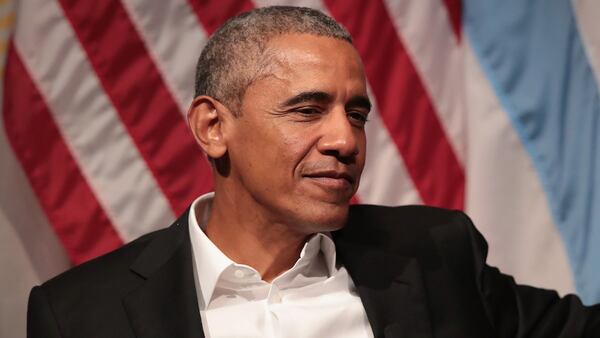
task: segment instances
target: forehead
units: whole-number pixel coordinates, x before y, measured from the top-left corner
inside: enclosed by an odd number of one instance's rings
[[[273,36],[268,42],[266,47],[272,52],[277,53],[282,57],[287,57],[296,61],[314,61],[320,54],[325,53],[336,59],[342,59],[355,62],[360,63],[360,58],[352,44],[344,40],[338,39],[331,37],[314,35],[305,33],[287,33]]]
[[[353,46],[346,41],[329,37],[318,36],[307,34],[283,34],[270,39],[267,45],[267,50],[270,74],[281,80],[297,81],[301,80],[303,85],[309,85],[314,82],[322,85],[326,82],[357,82],[350,85],[364,86],[365,80],[363,65],[357,52]]]

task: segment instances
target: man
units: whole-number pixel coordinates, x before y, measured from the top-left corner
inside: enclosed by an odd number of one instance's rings
[[[330,18],[317,11],[303,8],[270,7],[243,14],[227,22],[209,41],[198,61],[196,95],[188,114],[190,129],[213,165],[215,193],[202,196],[170,227],[143,237],[110,254],[80,266],[31,290],[28,318],[28,337],[497,337],[559,337],[600,336],[600,307],[583,307],[576,296],[559,299],[555,292],[516,285],[512,279],[485,265],[486,244],[463,213],[425,207],[348,206],[358,186],[365,159],[366,142],[364,128],[370,107],[362,64],[347,32]]]

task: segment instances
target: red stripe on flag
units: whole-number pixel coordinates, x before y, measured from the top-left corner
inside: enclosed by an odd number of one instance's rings
[[[365,63],[365,70],[375,96],[382,120],[389,130],[390,134],[403,157],[410,175],[425,204],[462,209],[464,202],[464,172],[448,140],[421,81],[406,51],[397,35],[389,15],[381,1],[364,2],[356,0],[345,2],[327,0],[327,4],[334,17],[348,28],[354,38],[354,42]]]
[[[73,263],[77,264],[107,252],[120,246],[122,242],[78,167],[62,137],[45,102],[24,66],[12,43],[8,51],[4,87],[3,117],[7,137],[31,184],[49,220]]]
[[[253,4],[248,0],[223,0],[219,1],[207,0],[189,0],[190,4],[209,36],[215,32],[227,19],[240,13],[253,9]]]
[[[458,42],[461,38],[462,24],[462,0],[443,0],[447,9],[452,27],[455,35],[456,35]]]
[[[194,198],[212,189],[212,176],[209,164],[193,139],[171,94],[165,86],[163,79],[120,1],[115,0],[99,1],[84,1],[62,0],[60,2],[102,84],[133,140],[171,205],[176,214],[181,213]],[[190,70],[191,77],[194,70]]]

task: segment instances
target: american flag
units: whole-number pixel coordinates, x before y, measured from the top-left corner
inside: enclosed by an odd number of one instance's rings
[[[148,232],[168,225],[197,196],[212,189],[209,165],[188,131],[184,117],[192,98],[195,62],[207,39],[227,18],[256,7],[280,4],[314,7],[328,13],[348,29],[363,60],[374,108],[366,128],[368,142],[367,163],[356,199],[362,203],[387,204],[425,204],[466,210],[490,244],[489,263],[515,276],[518,282],[581,294],[585,303],[600,302],[600,90],[600,2],[592,0],[372,0],[289,0],[285,1],[247,0],[113,0],[93,1],[59,0],[18,0],[13,7],[2,0],[1,36],[11,27],[13,33],[0,50],[5,54],[0,132],[0,337],[24,337],[26,300],[30,288],[64,270],[109,251]]]

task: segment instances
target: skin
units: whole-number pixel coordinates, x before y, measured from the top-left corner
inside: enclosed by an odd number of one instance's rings
[[[365,160],[366,142],[364,126],[370,107],[363,67],[358,54],[352,45],[341,40],[304,34],[284,34],[270,40],[268,47],[275,60],[270,74],[254,81],[247,89],[241,103],[241,115],[237,117],[225,106],[213,98],[206,96],[196,97],[188,115],[190,126],[199,144],[209,156],[215,160],[215,199],[206,230],[207,235],[231,260],[254,267],[265,281],[270,281],[293,265],[298,258],[303,245],[310,234],[340,229],[346,222],[350,200],[357,189]]]

